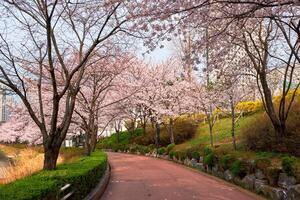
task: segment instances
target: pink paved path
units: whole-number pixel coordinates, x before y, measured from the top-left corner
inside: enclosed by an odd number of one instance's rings
[[[112,170],[110,182],[101,200],[183,200],[191,200],[195,199],[210,200],[248,200],[261,199],[261,198],[251,193],[236,187],[228,183],[205,174],[171,162],[169,161],[147,157],[117,153],[108,153]]]

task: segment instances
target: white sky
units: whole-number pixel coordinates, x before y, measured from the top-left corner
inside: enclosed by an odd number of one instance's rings
[[[146,47],[142,47],[138,53],[141,58],[145,59],[145,61],[150,63],[151,64],[158,64],[163,62],[167,60],[171,57],[177,56],[176,55],[174,48],[174,44],[171,42],[163,42],[164,48],[157,48],[152,52],[149,54],[145,54],[143,58],[142,54],[148,50]]]

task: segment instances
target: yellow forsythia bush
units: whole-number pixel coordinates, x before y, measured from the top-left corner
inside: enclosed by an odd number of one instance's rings
[[[239,102],[236,107],[236,110],[239,112],[247,113],[251,113],[259,111],[263,109],[263,105],[261,101],[247,101],[245,102]]]

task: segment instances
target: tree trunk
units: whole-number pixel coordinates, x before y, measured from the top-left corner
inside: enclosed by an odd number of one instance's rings
[[[230,97],[231,112],[231,116],[232,124],[231,129],[232,141],[234,150],[236,150],[236,145],[235,130],[235,109],[234,105],[233,98],[231,95]]]
[[[213,147],[213,128],[209,119],[209,127],[210,139],[211,147]]]
[[[97,132],[98,130],[96,125],[95,127],[94,125],[93,130],[91,138],[91,151],[94,152],[96,147],[97,141]]]
[[[143,135],[147,134],[146,133],[146,117],[144,115],[143,126]]]
[[[173,125],[173,119],[171,116],[169,119],[169,127],[170,141],[171,144],[175,144],[174,136]]]
[[[117,144],[119,144],[120,140],[120,134],[119,130],[116,130],[117,140]]]
[[[44,164],[43,169],[46,170],[54,170],[56,167],[58,157],[60,148],[60,145],[59,145],[52,147],[48,147],[48,145],[44,145]]]
[[[91,144],[91,134],[89,130],[87,130],[85,134],[85,140],[84,149],[84,153],[86,156],[90,156],[91,154],[92,149]]]
[[[157,150],[159,148],[160,144],[160,126],[158,122],[157,123],[156,121],[155,126],[156,131],[154,132],[156,132],[155,143]]]
[[[280,119],[276,114],[272,97],[271,90],[269,89],[267,81],[265,72],[261,72],[259,75],[260,81],[262,88],[264,103],[265,109],[270,119],[275,130],[276,136],[277,141],[281,143],[282,140],[281,140],[285,135],[286,127],[285,120],[280,120]]]

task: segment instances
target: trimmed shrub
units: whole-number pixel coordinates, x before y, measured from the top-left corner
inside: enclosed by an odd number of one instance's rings
[[[290,176],[294,175],[293,170],[293,166],[294,166],[296,162],[296,158],[292,156],[286,156],[282,158],[282,163],[281,163],[283,171],[289,176]]]
[[[230,168],[231,173],[235,176],[243,177],[247,174],[248,168],[248,166],[246,162],[242,160],[237,160],[233,162]]]
[[[191,157],[198,161],[199,161],[200,155],[201,154],[197,151],[195,151],[191,153]]]
[[[204,156],[204,161],[203,159],[204,164],[205,164],[211,168],[213,167],[214,163],[214,154],[212,153],[210,153]]]
[[[173,143],[171,144],[169,144],[166,148],[167,153],[169,153],[175,146],[175,144]]]
[[[161,155],[165,154],[166,152],[166,148],[164,147],[162,147],[158,149],[158,154]]]
[[[90,191],[98,183],[100,178],[104,173],[106,169],[107,165],[107,157],[105,153],[101,152],[94,152],[88,157],[83,157],[79,160],[74,162],[58,165],[56,170],[48,171],[41,171],[36,173],[31,176],[21,179],[7,185],[0,187],[0,199],[11,200],[18,200],[47,199],[56,199],[59,191],[61,187],[68,183],[71,184],[75,192],[72,197],[72,199],[83,199]]]
[[[220,163],[220,167],[225,171],[225,170],[230,169],[231,166],[235,159],[232,155],[228,154],[223,156],[222,156],[219,163]]]
[[[230,169],[231,173],[235,176],[239,175],[241,171],[241,161],[239,160],[235,160],[237,161],[234,161]]]
[[[173,159],[176,155],[175,151],[170,151],[169,154],[169,158]]]
[[[213,152],[211,148],[209,147],[205,147],[204,150],[204,156],[211,154]]]
[[[174,152],[177,153],[175,155],[178,160],[184,160],[187,156],[187,152],[185,151],[178,151]]]

